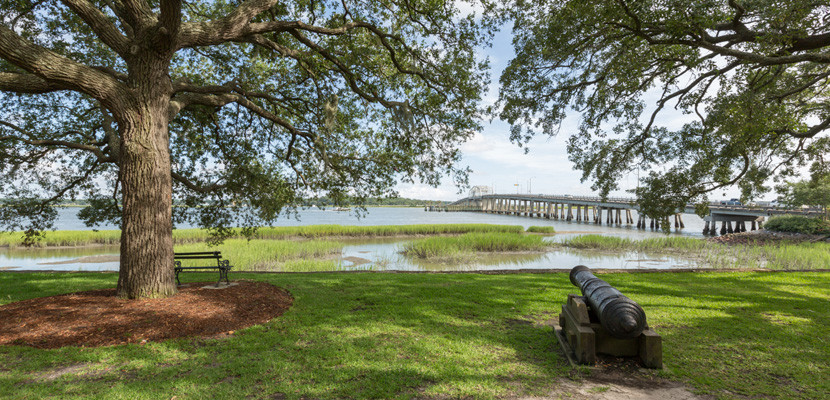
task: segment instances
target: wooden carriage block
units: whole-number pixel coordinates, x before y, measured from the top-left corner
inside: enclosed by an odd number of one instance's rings
[[[654,331],[647,328],[637,337],[621,339],[613,336],[604,329],[583,297],[569,294],[566,303],[562,305],[562,311],[559,317],[560,330],[557,335],[569,357],[573,357],[577,363],[591,365],[597,362],[597,353],[619,357],[639,357],[644,367],[662,369],[662,344],[661,337]]]

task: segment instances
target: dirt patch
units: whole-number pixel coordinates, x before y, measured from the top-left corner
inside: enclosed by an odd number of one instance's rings
[[[81,372],[87,369],[91,364],[82,363],[78,364],[74,364],[56,367],[39,373],[34,376],[35,380],[42,381],[53,381],[65,375],[72,374],[76,374]]]
[[[589,381],[583,382],[563,381],[560,391],[550,397],[551,399],[560,398],[565,398],[577,400],[589,399],[596,400],[697,400],[712,399],[712,397],[703,397],[695,395],[688,389],[681,385],[663,387],[647,388],[626,386],[625,384],[611,383],[600,383]],[[563,392],[568,394],[563,396]]]
[[[697,396],[681,383],[672,381],[659,377],[656,370],[642,368],[635,359],[604,356],[600,356],[597,363],[597,367],[579,381],[562,381],[563,386],[572,394],[574,399],[619,399],[656,400],[660,399],[673,400],[690,400],[708,399],[712,398]]]
[[[524,397],[516,398],[520,400],[539,400],[568,399],[583,400],[587,399],[614,400],[709,400],[714,397],[695,395],[689,388],[678,382],[671,381],[657,376],[657,371],[641,368],[634,360],[609,357],[598,360],[597,367],[585,374],[574,373],[571,379],[562,379],[557,382],[556,387],[546,396]]]
[[[362,265],[364,264],[371,263],[371,260],[359,257],[349,256],[347,257],[343,257],[342,259],[346,261],[352,262],[352,266]]]
[[[201,288],[206,282],[180,288],[177,295],[162,299],[125,300],[115,297],[115,289],[98,290],[25,300],[0,306],[0,345],[26,345],[39,348],[56,348],[66,346],[94,347],[127,343],[141,343],[187,336],[212,337],[232,334],[236,330],[266,322],[284,313],[293,304],[293,299],[287,291],[266,283],[241,281],[236,285],[220,290],[209,290]]]

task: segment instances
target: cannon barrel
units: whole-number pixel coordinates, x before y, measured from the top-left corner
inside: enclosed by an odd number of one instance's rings
[[[637,303],[625,296],[618,290],[606,282],[598,278],[586,266],[580,265],[573,268],[570,273],[570,280],[575,286],[579,287],[583,295],[596,314],[603,328],[613,336],[619,338],[633,338],[638,336],[647,328],[645,312]]]

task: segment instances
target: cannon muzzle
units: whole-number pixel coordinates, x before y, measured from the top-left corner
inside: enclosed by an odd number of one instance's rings
[[[581,265],[573,268],[570,273],[570,281],[579,288],[596,315],[604,329],[613,336],[621,339],[638,337],[647,327],[645,312],[637,303],[625,296],[618,290],[606,282],[596,277],[588,267]]]

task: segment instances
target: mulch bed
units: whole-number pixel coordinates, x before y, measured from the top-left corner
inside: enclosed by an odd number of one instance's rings
[[[240,281],[237,285],[219,289],[202,289],[213,282],[193,283],[180,289],[177,295],[162,299],[125,300],[115,297],[115,289],[96,290],[25,300],[0,306],[0,345],[26,345],[38,348],[57,348],[65,346],[95,347],[128,343],[141,343],[188,336],[210,337],[233,334],[237,330],[266,322],[282,314],[289,309],[293,302],[292,296],[285,290],[263,282]]]

